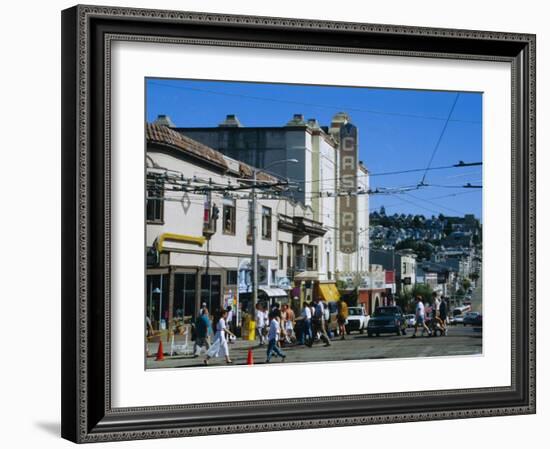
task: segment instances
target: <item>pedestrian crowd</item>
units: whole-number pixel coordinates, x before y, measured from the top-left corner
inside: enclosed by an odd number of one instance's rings
[[[298,317],[288,304],[275,303],[269,307],[261,303],[256,304],[254,315],[256,337],[260,347],[266,346],[266,364],[275,356],[284,361],[287,356],[283,350],[284,346],[301,345],[312,347],[315,342],[323,343],[325,347],[331,346],[329,326],[331,315],[328,305],[317,297],[312,301],[309,297],[304,303]],[[194,324],[194,340],[193,355],[198,358],[203,350],[207,353],[203,362],[207,366],[212,358],[224,358],[227,364],[232,363],[229,353],[229,345],[236,337],[233,331],[233,312],[230,306],[215,314],[215,321],[212,322],[206,304],[203,302],[199,315]],[[413,339],[416,335],[420,327],[423,335],[433,336],[438,331],[442,336],[447,334],[448,301],[444,298],[440,299],[435,291],[432,296],[432,304],[428,303],[424,304],[424,298],[420,295],[416,295],[415,320]],[[338,331],[341,339],[345,339],[348,314],[348,307],[346,301],[340,300],[337,304],[336,318]]]
[[[419,327],[422,329],[422,335],[426,334],[430,337],[434,335],[438,332],[442,335],[447,335],[448,302],[445,298],[439,299],[438,292],[432,292],[432,304],[424,305],[423,298],[420,294],[416,296],[415,319],[414,332],[411,337],[414,338],[417,336],[417,331]]]

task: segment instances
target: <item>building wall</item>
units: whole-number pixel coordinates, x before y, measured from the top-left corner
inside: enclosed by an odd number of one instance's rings
[[[164,202],[164,224],[147,224],[146,241],[147,246],[151,246],[156,238],[163,233],[172,233],[188,235],[198,237],[203,235],[203,217],[206,195],[202,194],[179,192],[165,192],[166,196],[174,200]],[[220,213],[220,218],[217,223],[217,232],[212,235],[209,246],[209,251],[213,252],[246,256],[251,254],[252,248],[247,243],[248,217],[248,199],[235,199],[236,210],[235,235],[224,234],[221,217],[223,208],[223,195],[212,193],[212,202],[218,206]],[[258,234],[257,245],[259,258],[276,258],[276,203],[272,200],[265,200],[259,199],[256,214],[256,221],[258,228]],[[183,173],[188,177],[195,176],[206,179],[211,178],[213,182],[224,183],[228,182],[228,177],[217,172],[197,165],[192,162],[178,158],[168,154],[159,152],[149,152],[147,156],[159,166]],[[206,266],[206,244],[202,247],[192,244],[180,242],[165,241],[165,248],[194,253],[196,252],[204,257],[200,266]],[[271,241],[261,238],[261,206],[267,206],[272,208]],[[236,267],[224,265],[229,261],[225,258],[220,260],[217,256],[212,256],[210,262],[229,269]],[[196,265],[196,257],[191,265]]]
[[[287,163],[274,165],[269,171],[296,182],[300,189],[289,192],[289,196],[312,208],[314,220],[321,222],[328,231],[319,243],[319,265],[318,272],[320,280],[336,279],[335,272],[366,271],[370,263],[369,256],[369,202],[367,193],[357,197],[357,229],[358,235],[357,252],[346,254],[339,252],[339,240],[338,197],[334,196],[326,197],[327,192],[337,193],[339,184],[338,178],[339,154],[337,136],[337,128],[332,129],[332,136],[320,129],[313,119],[307,125],[260,128],[234,127],[200,128],[180,128],[176,130],[233,158],[261,168],[266,167],[274,161],[288,159],[296,159],[299,163]],[[366,192],[369,187],[368,174],[364,168],[357,167],[358,186]],[[319,193],[326,193],[323,197],[319,198]]]

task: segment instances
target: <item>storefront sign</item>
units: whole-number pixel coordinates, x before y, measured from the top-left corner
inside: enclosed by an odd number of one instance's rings
[[[277,286],[282,289],[287,290],[289,290],[291,287],[291,280],[287,277],[279,277],[277,280]]]
[[[357,159],[357,128],[353,125],[348,123],[342,126],[340,130],[340,190],[343,195],[339,199],[339,210],[340,222],[339,227],[340,251],[347,253],[352,253],[357,251]]]

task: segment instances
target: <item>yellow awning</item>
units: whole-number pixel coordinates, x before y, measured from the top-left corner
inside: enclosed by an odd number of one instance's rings
[[[323,300],[328,301],[337,301],[341,298],[335,284],[319,284],[319,288],[320,294]]]
[[[203,236],[195,236],[183,235],[171,233],[163,233],[158,237],[156,246],[158,252],[162,252],[164,249],[164,241],[167,240],[176,241],[193,244],[201,246],[207,241]]]

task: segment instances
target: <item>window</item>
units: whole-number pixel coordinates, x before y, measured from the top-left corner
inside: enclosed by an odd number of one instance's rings
[[[229,270],[231,271],[227,271],[226,284],[229,285],[237,285],[238,273],[236,270]]]
[[[235,200],[229,199],[224,199],[223,202],[222,221],[223,219],[223,234],[235,235],[236,229],[236,213]]]
[[[262,238],[269,240],[271,240],[272,232],[272,215],[271,208],[263,206],[262,207]]]
[[[286,257],[287,265],[287,269],[292,267],[294,266],[292,258],[292,245],[291,243],[287,243],[287,252]]]
[[[309,270],[316,270],[317,268],[317,246],[309,245],[305,245],[306,257],[306,269]]]
[[[147,176],[147,189],[146,212],[146,218],[148,223],[163,223],[163,210],[164,182],[159,178],[152,176]]]
[[[278,257],[279,265],[278,269],[283,269],[284,257],[284,244],[283,242],[279,242],[279,252]]]
[[[299,244],[294,246],[295,258],[295,266],[297,270],[304,271],[306,270],[306,257],[304,256],[303,249],[303,245]]]

